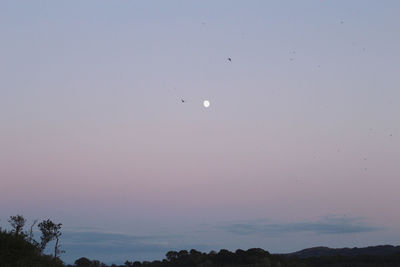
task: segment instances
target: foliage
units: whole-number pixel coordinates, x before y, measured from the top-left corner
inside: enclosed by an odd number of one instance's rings
[[[1,231],[0,234],[0,266],[3,267],[59,267],[64,266],[62,262],[58,259],[51,257],[47,255],[41,255],[39,249],[34,245],[25,240],[25,237],[21,235],[17,235],[13,232]]]
[[[145,262],[133,261],[126,261],[124,265],[118,267],[351,267],[391,267],[400,266],[400,254],[382,255],[335,256],[330,256],[303,258],[299,258],[295,256],[285,255],[274,255],[260,248],[251,248],[253,249],[243,250],[239,249],[233,252],[223,249],[217,253],[213,251],[209,253],[204,253],[193,249],[189,251],[184,250],[178,251],[170,251],[166,254],[166,258],[161,261]],[[88,267],[95,266],[92,261],[85,258],[85,265],[77,265],[75,266]],[[112,267],[116,267],[118,265],[112,265]]]
[[[10,216],[9,220],[8,221],[11,225],[12,229],[13,228],[12,232],[16,234],[14,235],[18,235],[21,233],[26,222],[26,219],[21,215],[17,215],[15,216]]]
[[[41,232],[41,239],[40,248],[43,252],[45,248],[49,242],[55,239],[56,243],[54,251],[54,257],[58,257],[56,256],[61,252],[59,248],[59,237],[61,236],[61,232],[60,230],[62,225],[61,223],[57,224],[54,223],[49,219],[45,220],[43,220],[38,226]]]
[[[63,262],[56,257],[42,254],[42,244],[39,244],[33,237],[33,228],[38,220],[33,222],[28,233],[26,233],[22,230],[27,220],[21,215],[14,216],[11,216],[8,221],[11,224],[12,231],[0,230],[0,267],[60,267],[64,266]],[[41,224],[43,234],[47,237],[54,238],[58,238],[61,234],[60,229],[62,224],[55,224],[48,220]]]

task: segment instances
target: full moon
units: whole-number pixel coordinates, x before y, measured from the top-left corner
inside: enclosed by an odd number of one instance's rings
[[[210,106],[210,102],[208,100],[204,100],[203,105],[206,109],[207,108]]]

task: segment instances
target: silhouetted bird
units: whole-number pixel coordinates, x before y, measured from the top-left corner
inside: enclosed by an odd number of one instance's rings
[[[233,60],[231,58],[227,58],[227,60],[231,62]]]
[[[183,99],[181,99],[181,102],[183,103],[187,102]]]

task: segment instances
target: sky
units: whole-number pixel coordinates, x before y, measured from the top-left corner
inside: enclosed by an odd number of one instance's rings
[[[162,259],[167,251],[193,248],[203,251],[259,247],[274,253],[291,252],[313,246],[348,247],[387,244],[400,245],[400,216],[398,212],[400,177],[400,33],[399,1],[338,0],[274,1],[176,1],[27,1],[1,0],[0,8],[0,226],[6,227],[9,215],[24,214],[30,224],[33,220],[50,218],[63,224],[62,248],[67,251],[62,257],[68,264],[83,256],[109,263],[120,263],[126,260],[147,260]],[[203,107],[203,100],[210,100],[210,108]]]

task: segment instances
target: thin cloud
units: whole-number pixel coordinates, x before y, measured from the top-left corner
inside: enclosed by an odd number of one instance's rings
[[[78,246],[81,250],[83,247],[92,248],[96,250],[103,247],[108,249],[110,251],[128,252],[133,250],[138,251],[145,251],[149,252],[167,248],[169,245],[169,240],[174,240],[179,236],[137,236],[118,233],[98,232],[92,231],[88,232],[74,231],[67,231],[63,233],[63,245],[66,247]]]
[[[237,223],[227,225],[222,227],[225,231],[236,234],[243,235],[250,235],[259,234],[272,235],[289,233],[310,232],[318,234],[347,234],[373,232],[381,229],[379,228],[365,224],[359,218],[348,218],[326,217],[318,221],[310,222],[271,223],[263,222],[264,223],[259,222]]]

